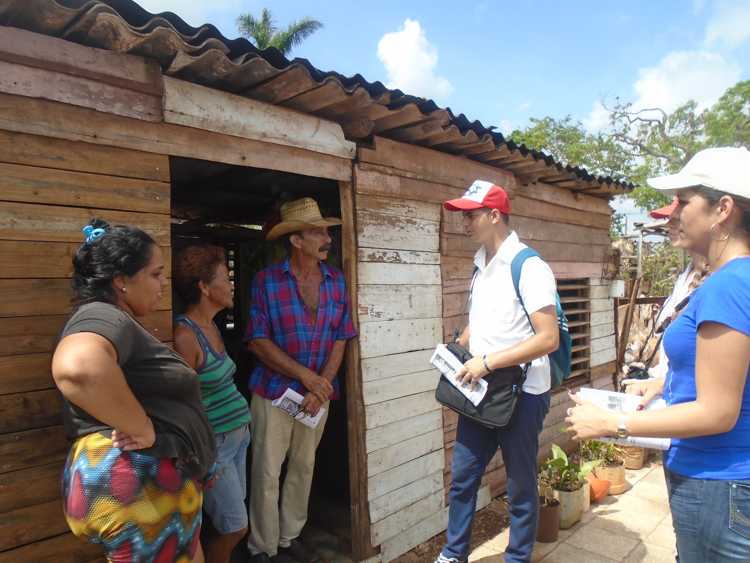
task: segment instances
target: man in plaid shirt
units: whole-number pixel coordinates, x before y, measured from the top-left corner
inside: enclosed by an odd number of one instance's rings
[[[319,560],[313,550],[301,544],[299,537],[307,519],[309,495],[315,466],[315,453],[325,426],[329,400],[339,398],[339,383],[336,377],[343,359],[346,341],[356,336],[343,273],[325,263],[331,244],[328,228],[342,223],[337,219],[323,218],[315,201],[309,197],[284,204],[281,209],[282,221],[270,231],[267,238],[273,240],[284,236],[289,250],[289,258],[258,273],[253,281],[249,324],[246,339],[249,349],[260,361],[250,377],[252,426],[252,474],[250,500],[250,518],[251,534],[247,542],[254,562],[263,563],[273,558],[277,561],[312,563]],[[312,429],[272,405],[272,401],[282,396],[288,388],[305,397],[300,409],[313,416],[325,407],[319,426]],[[282,464],[288,455],[288,466],[279,510],[279,482]]]

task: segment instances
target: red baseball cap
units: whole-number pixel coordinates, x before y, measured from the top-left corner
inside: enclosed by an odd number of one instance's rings
[[[505,190],[501,187],[490,182],[481,180],[476,180],[468,189],[461,198],[451,200],[444,202],[444,209],[451,211],[470,211],[483,208],[496,209],[506,215],[510,213],[511,206],[509,197]]]
[[[659,219],[669,218],[674,212],[677,208],[679,204],[679,201],[677,197],[674,197],[672,201],[669,205],[663,207],[652,211],[649,214],[652,218]]]

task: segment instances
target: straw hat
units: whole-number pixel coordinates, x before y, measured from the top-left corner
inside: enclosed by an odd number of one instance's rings
[[[342,224],[341,220],[337,218],[324,218],[316,201],[311,198],[307,197],[285,203],[280,207],[281,221],[270,230],[267,236],[267,240],[275,240],[284,235],[312,228],[329,227],[337,226]]]

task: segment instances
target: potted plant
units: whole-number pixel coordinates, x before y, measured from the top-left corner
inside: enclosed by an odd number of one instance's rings
[[[603,464],[603,457],[602,448],[604,444],[597,441],[589,440],[581,442],[578,454],[582,463],[589,462],[594,462],[597,466]],[[601,501],[608,495],[611,483],[608,480],[597,478],[595,471],[588,474],[586,478],[589,484],[589,498],[590,502],[597,503]]]
[[[645,464],[647,452],[645,448],[634,446],[623,446],[621,448],[623,452],[624,465],[626,469],[635,470],[641,469]]]
[[[554,443],[552,449],[552,456],[545,464],[549,477],[549,483],[560,503],[560,528],[565,529],[569,528],[579,521],[584,511],[584,506],[588,487],[583,487],[586,482],[586,475],[595,468],[598,462],[586,462],[582,466],[570,460],[564,450]]]
[[[602,462],[595,470],[596,477],[606,480],[610,482],[609,495],[618,495],[623,493],[630,488],[625,476],[624,454],[621,448],[611,443],[605,443],[599,442]]]
[[[551,483],[556,479],[554,468],[545,463],[540,469],[538,477],[539,491],[539,505],[540,503],[537,537],[537,541],[545,543],[552,543],[558,540],[560,525],[560,502],[555,496]]]

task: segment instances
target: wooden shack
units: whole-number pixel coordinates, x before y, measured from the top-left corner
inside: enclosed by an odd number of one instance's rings
[[[446,528],[450,461],[457,419],[433,400],[437,377],[427,362],[431,349],[463,323],[474,246],[463,236],[456,216],[442,212],[440,202],[459,195],[477,177],[506,186],[513,199],[513,227],[548,260],[555,272],[574,335],[574,372],[566,387],[611,385],[615,357],[613,314],[608,283],[602,279],[611,212],[607,200],[631,187],[557,162],[545,155],[516,145],[482,125],[425,100],[355,77],[322,72],[303,59],[289,61],[273,50],[258,52],[247,40],[227,40],[210,24],[195,30],[173,14],[151,15],[129,0],[98,1],[0,0],[0,529],[0,563],[100,561],[101,553],[70,535],[61,512],[59,473],[69,447],[60,422],[60,398],[50,376],[50,355],[70,307],[71,256],[81,241],[81,228],[92,216],[139,226],[151,233],[166,252],[198,236],[224,244],[230,253],[239,303],[222,324],[231,350],[238,350],[246,313],[247,269],[262,238],[261,226],[282,198],[310,194],[342,218],[339,259],[347,277],[361,337],[349,345],[342,375],[346,397],[331,415],[324,464],[332,477],[320,487],[337,494],[345,509],[340,531],[355,560],[389,561]],[[171,342],[173,302],[168,291],[157,312],[144,321],[159,339]],[[556,392],[542,438],[541,456],[558,435],[568,395]],[[481,507],[505,489],[502,460],[497,456],[490,464],[481,493]]]

